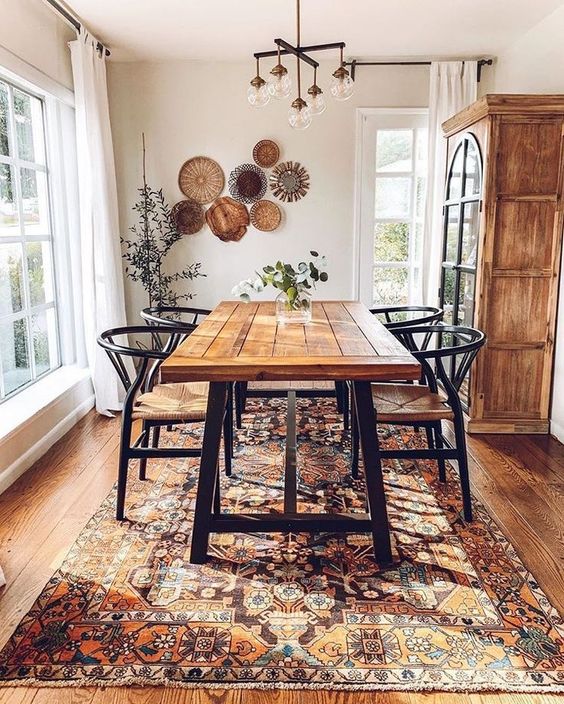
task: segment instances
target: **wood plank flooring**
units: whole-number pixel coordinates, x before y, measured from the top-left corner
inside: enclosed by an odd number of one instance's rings
[[[0,498],[0,561],[6,574],[8,586],[0,591],[0,647],[4,644],[52,574],[56,570],[79,533],[111,488],[115,479],[120,421],[101,417],[92,412],[84,418]],[[562,518],[564,503],[564,446],[548,436],[521,436],[483,435],[469,437],[473,491],[488,508],[556,607],[564,614],[564,525]],[[0,688],[0,704],[248,704],[433,704],[564,704],[564,697],[549,695],[417,693],[298,691],[192,690],[152,688],[31,688]]]

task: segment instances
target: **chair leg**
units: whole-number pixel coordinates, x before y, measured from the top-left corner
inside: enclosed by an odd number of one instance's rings
[[[345,431],[348,431],[350,427],[350,401],[348,384],[345,382],[343,385],[343,393],[342,397],[343,411],[343,426]]]
[[[224,457],[225,459],[225,472],[226,476],[231,476],[232,470],[232,459],[233,437],[233,423],[232,416],[229,412],[229,403],[224,415],[223,426]]]
[[[144,421],[142,424],[142,429],[143,437],[139,446],[146,449],[149,445],[150,426]],[[139,479],[144,481],[146,478],[146,472],[147,458],[139,458]]]
[[[219,467],[218,469],[216,479],[215,491],[214,494],[213,509],[215,516],[219,515],[221,511],[221,505],[220,482],[220,478]]]
[[[472,505],[469,476],[468,467],[467,450],[463,419],[455,417],[454,423],[457,457],[463,501],[463,509],[464,519],[468,522],[473,521],[472,509]]]
[[[131,439],[131,434],[132,424],[130,419],[124,416],[122,419],[122,424],[120,442],[120,448],[118,466],[117,499],[116,497],[116,519],[120,521],[124,520],[125,516],[125,502],[127,479],[129,460],[129,451]]]
[[[351,406],[351,446],[352,450],[351,459],[351,474],[354,479],[357,479],[359,475],[359,433],[355,402],[353,396]]]
[[[235,405],[235,418],[237,430],[242,428],[242,422],[243,400],[242,382],[236,382],[235,385],[234,397]]]
[[[443,422],[439,421],[435,424],[434,429],[435,445],[438,450],[444,449],[444,444],[442,438],[442,423]],[[446,464],[444,458],[438,458],[439,475],[439,479],[442,483],[446,481]]]
[[[339,381],[334,381],[335,390],[335,394],[336,400],[337,410],[341,415],[343,412],[343,403],[344,391],[343,386],[344,386],[343,382]]]

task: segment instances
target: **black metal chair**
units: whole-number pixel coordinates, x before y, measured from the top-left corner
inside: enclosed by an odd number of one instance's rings
[[[419,305],[398,305],[394,306],[383,306],[370,309],[371,313],[378,317],[387,329],[392,330],[399,328],[429,324],[442,321],[444,313],[442,309],[436,307]]]
[[[459,390],[479,350],[487,340],[483,332],[472,328],[439,324],[395,328],[394,333],[422,365],[422,377],[419,384],[372,383],[372,395],[378,423],[426,428],[428,449],[381,450],[381,459],[432,459],[438,461],[440,482],[446,480],[445,460],[457,460],[463,499],[464,519],[472,521],[472,511],[463,410],[459,395]],[[354,397],[352,405],[352,476],[358,476],[359,442]],[[452,445],[443,434],[442,420],[452,421],[454,428],[455,441]]]
[[[186,324],[195,326],[202,322],[205,317],[211,313],[210,309],[176,306],[160,306],[156,307],[148,307],[143,309],[140,314],[143,319],[150,325],[181,325]]]
[[[116,516],[118,520],[123,520],[129,460],[139,459],[139,479],[145,480],[147,458],[190,457],[201,457],[201,448],[159,447],[160,427],[205,421],[209,386],[207,382],[163,384],[158,383],[159,370],[162,363],[174,350],[180,341],[197,326],[192,326],[190,331],[186,324],[180,326],[129,326],[107,330],[99,336],[98,343],[107,353],[126,391],[122,414]],[[230,475],[233,437],[231,416],[226,408],[224,421],[225,473]],[[130,373],[124,360],[127,356],[138,362],[135,379]],[[141,434],[132,442],[132,426],[135,421],[141,421]],[[134,336],[139,343],[133,347],[128,340],[129,335]],[[219,502],[219,490],[217,490],[216,502]],[[125,342],[118,342],[119,338],[125,338]]]

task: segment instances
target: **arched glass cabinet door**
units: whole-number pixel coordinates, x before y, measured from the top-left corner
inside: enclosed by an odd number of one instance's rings
[[[440,297],[441,307],[445,310],[444,322],[450,324],[472,326],[473,324],[481,206],[483,165],[479,145],[472,133],[465,133],[452,156],[448,171],[443,212],[444,220]],[[464,384],[461,392],[464,400],[469,404],[468,391],[468,384]]]

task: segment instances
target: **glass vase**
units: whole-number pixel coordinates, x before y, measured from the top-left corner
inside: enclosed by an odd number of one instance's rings
[[[288,298],[285,292],[281,292],[276,299],[276,320],[278,324],[288,324],[293,323],[302,324],[306,324],[310,322],[312,317],[311,308],[311,300],[306,297],[297,299],[292,303]]]

